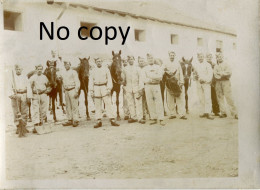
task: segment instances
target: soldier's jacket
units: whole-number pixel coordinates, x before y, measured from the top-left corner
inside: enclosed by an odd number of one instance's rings
[[[162,75],[161,71],[160,66],[154,64],[152,65],[147,65],[143,70],[143,82],[146,83],[157,83],[159,84],[162,79]]]
[[[110,71],[107,66],[103,66],[100,68],[96,67],[91,71],[89,79],[89,90],[93,92],[96,97],[101,97],[106,96],[109,91],[111,91],[112,87],[113,87],[111,75]],[[102,91],[101,89],[102,87]]]
[[[48,80],[46,76],[42,74],[40,76],[36,74],[35,74],[30,78],[30,82],[32,89],[34,92],[38,92],[38,93],[46,91],[48,86]]]
[[[140,68],[135,66],[132,66],[128,65],[123,69],[122,76],[123,82],[125,85],[124,90],[125,88],[126,92],[131,92],[136,93],[143,89],[144,87],[142,72]]]
[[[169,74],[174,73],[176,70],[175,77],[178,81],[179,85],[183,85],[184,83],[184,78],[182,68],[180,64],[181,63],[175,62],[171,62],[169,61],[164,65],[165,67],[164,71]]]
[[[198,81],[202,80],[205,82],[203,83],[208,83],[210,84],[212,80],[213,75],[213,71],[211,66],[210,64],[206,62],[200,63],[199,62],[195,65],[194,66],[194,78],[198,80]]]
[[[224,63],[217,64],[215,65],[214,70],[214,76],[216,80],[216,81],[221,80],[229,80],[230,76],[231,78],[232,72],[230,66],[226,63],[222,62]]]
[[[17,94],[26,94],[27,98],[32,98],[32,92],[29,80],[28,79],[26,76],[22,74],[18,76],[17,74],[14,74],[14,79],[15,81]],[[12,78],[12,88],[10,92],[9,91],[9,96],[15,94],[15,91],[14,82]]]
[[[74,70],[70,69],[68,70],[64,70],[57,75],[62,75],[63,86],[65,90],[70,89],[74,87],[77,90],[75,91],[79,90],[80,86],[80,83],[77,72]]]

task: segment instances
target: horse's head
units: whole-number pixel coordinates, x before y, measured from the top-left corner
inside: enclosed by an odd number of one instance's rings
[[[121,50],[120,49],[119,53],[114,53],[114,51],[112,51],[113,58],[112,59],[111,72],[113,79],[117,81],[117,82],[121,82],[122,80],[121,76],[122,68]]]
[[[193,59],[193,57],[189,60],[184,58],[183,56],[180,62],[184,64],[191,64]]]
[[[47,60],[46,64],[48,68],[52,68],[56,67],[57,63],[57,61],[53,61]]]
[[[90,56],[87,58],[79,58],[80,62],[79,67],[79,75],[80,77],[84,77],[88,76],[87,77],[89,76],[89,72],[90,64],[89,65]]]

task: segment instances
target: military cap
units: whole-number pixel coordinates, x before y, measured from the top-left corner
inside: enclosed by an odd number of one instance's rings
[[[43,68],[42,64],[39,64],[34,67],[37,69],[40,67]]]
[[[18,64],[15,64],[14,68],[15,66],[15,70],[18,69],[22,69],[22,66]]]
[[[176,54],[173,50],[169,50],[171,51],[168,51],[169,56],[170,54],[174,54],[175,57],[176,55]]]

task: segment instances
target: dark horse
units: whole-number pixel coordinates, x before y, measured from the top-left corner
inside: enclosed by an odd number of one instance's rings
[[[90,119],[88,108],[88,91],[89,75],[90,65],[89,63],[90,57],[86,58],[82,58],[84,59],[79,58],[80,62],[79,66],[75,68],[72,68],[78,72],[78,76],[80,81],[80,88],[78,93],[80,96],[81,90],[83,90],[85,97],[85,102],[86,110],[87,120],[91,120]]]
[[[188,88],[190,87],[191,83],[191,75],[193,68],[192,70],[192,65],[191,63],[193,58],[192,58],[189,60],[185,60],[185,59],[183,56],[182,59],[180,63],[182,68],[184,79],[185,95],[185,103],[186,113],[189,113],[188,98]]]
[[[116,92],[116,97],[117,115],[117,120],[120,120],[119,109],[119,99],[120,89],[122,81],[121,72],[122,74],[122,66],[121,53],[121,49],[118,54],[114,53],[114,51],[112,51],[113,58],[112,63],[110,67],[110,71],[113,85],[113,87],[111,91],[111,97],[113,94],[113,92]]]
[[[56,62],[57,61],[47,61],[46,66],[47,64],[47,67],[44,72],[44,75],[48,78],[49,82],[49,85],[51,88],[52,89],[49,94],[48,94],[51,100],[52,106],[52,108],[53,118],[55,122],[57,121],[55,109],[55,100],[57,99],[57,95],[62,88],[62,81],[57,77]],[[64,113],[65,113],[64,106],[63,108],[63,104],[61,101],[61,105],[63,112]]]

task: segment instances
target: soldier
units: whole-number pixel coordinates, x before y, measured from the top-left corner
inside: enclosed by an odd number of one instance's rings
[[[92,73],[90,73],[89,84],[89,88],[91,95],[92,98],[94,98],[95,110],[95,114],[97,121],[97,122],[94,126],[94,128],[97,128],[102,127],[102,120],[101,122],[102,114],[102,100],[104,101],[105,105],[106,112],[110,120],[112,126],[119,126],[119,124],[115,121],[111,103],[111,97],[112,81],[110,72],[108,68],[103,66],[102,67],[103,60],[99,58],[95,59],[95,60],[97,67],[92,70]]]
[[[200,116],[201,118],[214,119],[210,114],[211,112],[211,83],[213,75],[213,71],[211,65],[208,63],[204,61],[204,57],[203,53],[198,53],[197,55],[199,63],[194,67],[194,77],[197,81],[197,90],[200,101],[202,108],[201,112],[202,112]]]
[[[228,64],[223,61],[223,56],[221,52],[220,52],[216,54],[217,64],[214,69],[214,75],[216,80],[216,84],[215,89],[216,87],[216,92],[220,110],[220,118],[228,117],[227,116],[225,108],[224,98],[225,96],[226,101],[229,106],[231,115],[236,119],[238,119],[236,107],[235,107],[232,96],[232,92],[230,80],[231,74],[232,74],[231,69]]]
[[[173,96],[175,95],[171,93],[171,89],[169,89],[166,85],[167,100],[167,104],[169,108],[170,114],[171,115],[169,119],[173,119],[176,118],[176,110],[175,101],[178,108],[178,112],[180,117],[180,119],[186,120],[188,118],[185,116],[184,93],[184,81],[183,72],[180,63],[175,61],[174,63],[175,57],[176,55],[174,51],[170,51],[169,54],[170,61],[169,61],[165,64],[165,68],[164,70],[167,75],[171,77],[175,77],[181,90],[179,96]]]
[[[125,86],[122,87],[123,91],[123,104],[124,116],[124,120],[128,120],[129,118],[130,113],[129,110],[128,103],[126,95],[126,91]],[[122,59],[124,68],[128,65],[127,62],[127,60],[123,60]]]
[[[143,124],[146,122],[141,118],[143,117],[142,108],[142,94],[144,87],[144,85],[142,79],[141,71],[139,67],[135,66],[134,65],[134,56],[128,56],[128,60],[129,66],[125,67],[122,73],[123,84],[126,91],[126,95],[131,118],[129,118],[128,123],[133,123],[138,121],[139,123]]]
[[[59,73],[59,76],[62,80],[63,85],[65,94],[66,107],[67,117],[68,121],[62,124],[64,126],[70,126],[77,127],[79,124],[78,98],[79,94],[78,94],[80,86],[80,83],[77,72],[76,71],[71,69],[71,64],[69,61],[65,60],[64,63],[65,70],[64,71]]]
[[[211,85],[211,94],[212,108],[212,112],[216,115],[214,116],[218,116],[219,114],[219,107],[218,103],[217,98],[215,87],[216,81],[214,75],[213,76],[213,77]],[[206,56],[206,61],[211,65],[213,70],[214,70],[215,65],[216,64],[212,62],[212,55],[211,53],[207,53]]]
[[[148,65],[144,68],[144,72],[143,73],[144,77],[145,91],[148,108],[150,114],[150,118],[152,121],[151,125],[156,124],[158,119],[163,127],[165,125],[163,122],[164,116],[164,112],[160,87],[160,82],[162,79],[162,73],[160,72],[160,68],[159,66],[154,64],[154,60],[152,55],[151,54],[147,54]]]
[[[146,115],[148,114],[149,116],[149,112],[147,103],[146,98],[145,91],[143,88],[142,99],[142,106],[143,120],[146,120]],[[144,70],[146,66],[146,64],[144,58],[143,58],[139,56],[138,57],[138,64],[141,71],[141,75],[143,76]]]
[[[34,75],[30,78],[30,82],[33,94],[32,105],[32,112],[33,112],[32,116],[32,120],[34,124],[34,126],[41,126],[45,120],[46,123],[47,121],[47,117],[46,115],[48,107],[48,100],[47,95],[51,90],[49,87],[49,83],[47,77],[41,73],[43,73],[43,67],[41,64],[36,66],[36,74]],[[34,127],[33,133],[37,133],[37,132]]]
[[[14,78],[12,82],[12,92],[10,92],[9,98],[11,99],[11,103],[13,111],[14,117],[14,123],[16,126],[17,127],[16,134],[18,134],[19,120],[18,115],[19,117],[18,113],[21,113],[21,116],[20,116],[25,123],[26,125],[27,123],[27,119],[28,107],[27,102],[31,101],[32,97],[32,93],[31,89],[30,84],[26,76],[22,74],[22,68],[20,65],[16,64],[15,67],[15,73]]]

